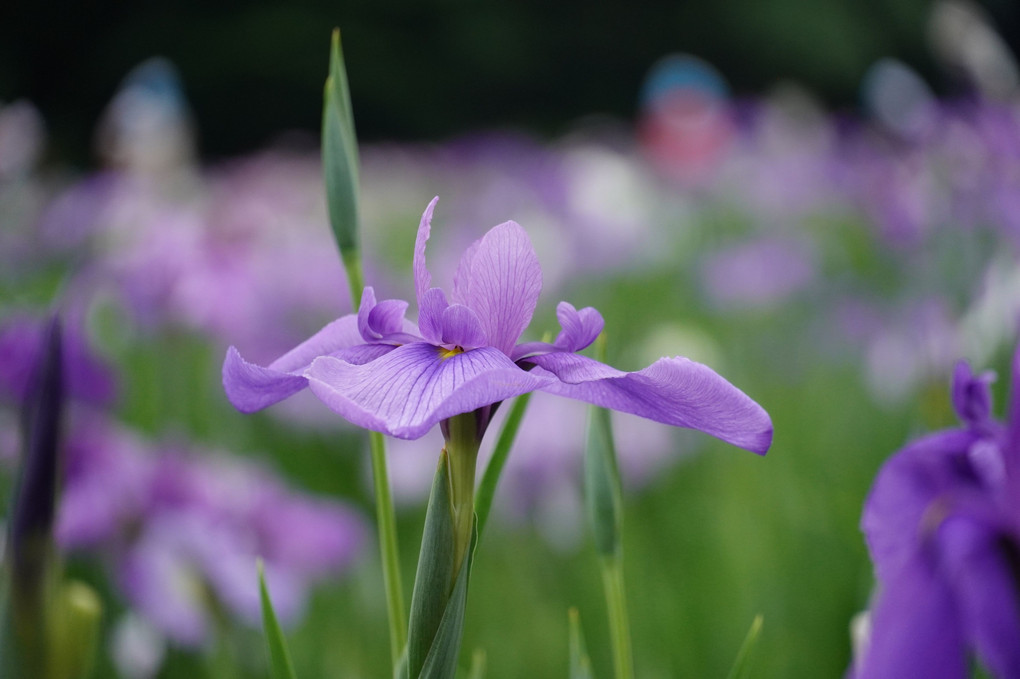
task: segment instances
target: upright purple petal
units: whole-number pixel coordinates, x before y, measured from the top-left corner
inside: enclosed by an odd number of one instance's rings
[[[419,297],[419,314],[418,321],[419,329],[423,338],[430,343],[438,345],[443,343],[443,314],[449,306],[445,293],[439,288],[430,288]]]
[[[405,321],[404,316],[408,307],[408,303],[402,300],[391,299],[377,302],[373,288],[369,286],[364,289],[357,316],[359,333],[366,342],[384,340],[388,337],[403,335],[405,330]]]
[[[966,458],[967,452],[978,438],[974,433],[962,430],[952,430],[932,434],[913,442],[887,461],[881,469],[865,503],[861,524],[880,582],[890,582],[913,558],[920,532],[926,529],[922,522],[928,521],[928,529],[934,529],[937,509],[933,508],[937,498],[956,489],[968,481]],[[972,485],[977,480],[970,477],[969,481]]]
[[[316,359],[306,374],[312,391],[331,409],[357,425],[400,438],[411,439],[420,437],[441,420],[535,390],[552,380],[522,370],[501,353],[490,347],[480,348],[443,358],[443,349],[423,342],[401,346],[370,364],[358,366],[330,357]]]
[[[487,345],[487,339],[481,323],[477,316],[470,308],[460,304],[454,304],[444,310],[442,319],[443,325],[443,343],[456,345],[464,349],[472,349]]]
[[[457,270],[453,301],[468,306],[478,315],[490,344],[508,356],[512,353],[514,346],[532,318],[541,289],[541,271],[536,254],[526,233],[519,225],[511,221],[494,227],[465,253]]]
[[[553,353],[525,359],[540,368],[534,372],[540,375],[554,374],[558,380],[540,388],[545,391],[643,417],[667,424],[700,430],[734,445],[759,454],[764,454],[771,444],[773,428],[769,416],[757,403],[708,367],[685,358],[663,358],[641,371],[630,373],[620,371],[583,356],[566,353]]]
[[[555,341],[556,346],[567,352],[576,352],[582,350],[594,342],[604,327],[604,320],[600,313],[592,307],[588,307],[578,310],[568,302],[562,301],[557,306],[557,316],[562,329]]]
[[[434,209],[439,197],[435,196],[428,205],[422,216],[417,234],[413,259],[413,272],[415,283],[416,298],[420,309],[425,292],[431,287],[431,277],[426,265],[425,254],[426,245],[430,235],[430,227]]]
[[[980,427],[986,424],[991,417],[992,401],[990,385],[995,379],[995,375],[992,371],[975,376],[967,362],[961,360],[954,369],[952,388],[952,400],[954,408],[963,422],[972,427]]]
[[[370,314],[376,303],[376,298],[373,286],[366,286],[363,291],[357,315],[358,330],[362,338],[366,341],[370,341],[379,338],[373,334],[370,326],[369,319]]]
[[[389,299],[378,303],[369,313],[369,328],[381,338],[389,335],[402,333],[404,329],[404,317],[409,304],[405,300]]]

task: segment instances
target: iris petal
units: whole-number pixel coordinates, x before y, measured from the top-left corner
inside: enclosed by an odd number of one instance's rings
[[[245,361],[233,345],[228,350],[222,369],[223,386],[230,402],[239,410],[246,413],[254,412],[285,399],[304,388],[307,383],[302,374],[315,358],[360,346],[364,341],[358,329],[358,316],[348,315],[332,322],[265,368]]]
[[[520,369],[502,353],[488,346],[442,358],[440,349],[424,341],[399,347],[369,364],[358,366],[330,357],[317,358],[307,372],[310,388],[327,406],[356,425],[406,439],[419,438],[441,420],[532,391],[554,380],[549,377],[540,377]]]
[[[533,316],[542,285],[541,271],[536,254],[526,233],[517,223],[510,221],[492,228],[465,252],[455,276],[454,301],[469,307],[477,314],[490,345],[509,355]]]
[[[630,373],[621,371],[584,356],[568,353],[552,353],[528,358],[523,361],[538,366],[537,374],[554,375],[560,379],[541,388],[545,391],[668,424],[700,430],[731,444],[759,454],[766,452],[772,441],[772,425],[768,414],[753,400],[705,365],[683,358],[663,358],[641,371]]]

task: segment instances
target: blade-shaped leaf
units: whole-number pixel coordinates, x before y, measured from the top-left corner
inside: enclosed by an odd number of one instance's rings
[[[257,564],[263,624],[272,673],[272,679],[296,679],[290,656],[283,633],[272,605],[265,579],[263,563],[260,559]]]
[[[590,406],[589,411],[585,445],[584,468],[585,501],[590,526],[597,551],[603,556],[616,555],[619,549],[622,518],[621,488],[609,411],[603,408]]]
[[[418,677],[422,670],[446,611],[450,599],[454,572],[453,556],[455,536],[455,528],[451,504],[449,466],[445,448],[441,454],[427,507],[420,554],[412,594],[407,659],[409,677]]]
[[[738,652],[737,657],[731,670],[728,675],[728,679],[746,679],[750,676],[751,658],[759,637],[763,622],[762,616],[760,614],[755,617],[743,642]]]
[[[576,608],[570,608],[568,612],[569,624],[569,646],[570,662],[569,675],[570,679],[593,679],[591,664],[587,651],[580,622],[579,613]]]
[[[514,402],[503,425],[492,455],[477,489],[475,503],[475,510],[479,537],[483,533],[492,505],[497,484],[512,446],[531,395],[529,393],[518,397]]]
[[[469,580],[477,539],[477,530],[473,530],[471,544],[450,596],[440,624],[418,679],[452,679],[456,672],[465,615]]]
[[[322,158],[328,210],[332,229],[345,264],[349,265],[359,259],[358,205],[359,177],[358,149],[347,77],[341,46],[339,29],[334,29],[332,36],[329,75],[325,83],[322,128]]]
[[[50,635],[49,676],[53,679],[79,679],[89,676],[98,643],[102,610],[102,603],[96,591],[81,581],[72,580],[61,583],[53,602]]]

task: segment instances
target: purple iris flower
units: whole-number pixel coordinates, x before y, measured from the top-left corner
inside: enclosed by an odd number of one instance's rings
[[[434,426],[462,413],[476,413],[478,437],[484,432],[493,409],[506,399],[538,389],[674,425],[698,429],[738,446],[763,455],[771,444],[772,426],[768,414],[755,402],[708,367],[684,358],[663,358],[643,370],[629,374],[576,353],[591,344],[603,328],[603,318],[594,308],[577,309],[563,301],[556,310],[562,329],[555,341],[518,343],[536,307],[542,281],[537,257],[524,230],[513,221],[496,226],[466,250],[456,271],[451,295],[432,285],[424,254],[436,198],[422,215],[414,251],[413,270],[419,314],[416,326],[403,318],[409,303],[399,300],[376,301],[372,288],[366,288],[358,313],[340,318],[265,368],[246,362],[234,347],[229,348],[223,368],[223,385],[232,404],[243,412],[253,412],[277,402],[307,387],[332,410],[359,426],[406,439],[419,438]]]
[[[851,676],[860,679],[903,677],[950,679],[969,677],[968,660],[974,655],[994,677],[1020,677],[1020,399],[1014,394],[1008,423],[1004,426],[991,419],[990,373],[974,376],[966,363],[957,364],[952,391],[953,404],[964,426],[923,437],[898,452],[881,469],[866,504],[861,524],[875,565],[880,590],[872,611],[870,639]],[[1020,351],[1013,365],[1014,388],[1020,381]]]

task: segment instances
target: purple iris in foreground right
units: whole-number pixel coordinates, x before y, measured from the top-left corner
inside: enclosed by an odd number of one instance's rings
[[[451,420],[461,414],[474,413],[473,435],[480,439],[495,408],[504,400],[538,389],[673,425],[696,429],[762,455],[772,443],[772,426],[769,416],[758,404],[711,369],[684,357],[663,358],[641,371],[626,373],[576,353],[591,344],[602,330],[603,317],[592,307],[577,309],[562,301],[556,311],[562,330],[553,343],[519,341],[535,310],[542,282],[537,256],[525,231],[513,221],[496,226],[466,250],[455,273],[451,297],[433,285],[425,261],[425,249],[430,233],[435,198],[422,215],[413,255],[413,271],[418,309],[417,324],[404,319],[408,303],[400,300],[376,301],[372,288],[366,287],[358,313],[340,318],[265,368],[245,361],[232,346],[223,365],[223,383],[229,400],[242,412],[252,412],[271,405],[307,387],[332,410],[359,426],[404,439],[418,439],[438,423],[447,435]]]
[[[997,679],[1020,678],[1020,397],[1015,391],[1020,384],[1020,350],[1013,362],[1013,396],[1007,424],[1000,424],[991,418],[990,373],[975,376],[966,362],[958,364],[953,378],[952,401],[964,427],[931,434],[912,442],[887,461],[880,471],[865,506],[862,523],[880,587],[872,609],[870,635],[851,675],[855,679],[963,679],[970,676],[970,661],[975,660]]]

